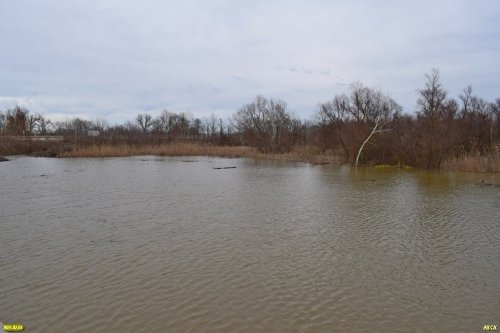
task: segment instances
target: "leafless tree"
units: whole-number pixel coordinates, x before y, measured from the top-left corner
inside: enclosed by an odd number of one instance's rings
[[[221,118],[219,118],[219,139],[221,144],[224,140],[225,133],[224,132],[224,126],[223,119]]]
[[[141,131],[140,127],[135,123],[131,121],[126,121],[123,127],[128,133],[133,134],[140,133]]]
[[[258,146],[264,146],[260,141],[263,141],[266,135],[265,130],[265,124],[268,120],[268,111],[265,106],[268,102],[263,96],[257,96],[254,102],[244,105],[234,116],[234,121],[236,129],[241,133],[247,141]]]
[[[276,101],[272,99],[269,101],[270,113],[270,123],[267,125],[270,126],[271,138],[271,143],[273,151],[277,148],[280,142],[281,136],[290,124],[291,119],[290,115],[286,112],[287,105],[285,101],[279,100]]]
[[[173,112],[171,112],[165,109],[160,114],[158,123],[161,130],[161,131],[167,135],[169,139],[171,139],[174,132],[176,126],[177,126],[179,118],[177,114]]]
[[[344,94],[336,96],[332,101],[320,104],[320,108],[319,115],[320,119],[333,126],[335,132],[340,135],[342,126],[346,125],[350,125],[350,130],[354,132],[357,127],[360,134],[353,137],[358,142],[354,164],[357,168],[362,153],[366,145],[372,138],[375,134],[389,131],[391,122],[394,116],[399,113],[402,109],[390,96],[383,94],[380,90],[366,87],[361,82],[357,82],[350,85],[350,92],[349,96]],[[345,140],[340,136],[339,140],[345,152],[348,156]]]
[[[202,120],[198,118],[195,118],[192,122],[190,133],[195,136],[197,137],[203,134],[203,127]]]
[[[40,114],[29,114],[27,118],[27,122],[28,132],[30,135],[34,134],[36,129],[39,124],[42,117]]]
[[[96,120],[94,124],[95,128],[99,133],[101,135],[103,135],[106,130],[109,129],[109,125],[107,121],[105,119],[101,118],[96,118]]]
[[[476,141],[476,150],[482,153],[488,151],[492,148],[493,140],[493,131],[495,111],[495,107],[494,103],[490,103],[483,99],[479,97],[475,97],[472,102],[472,107],[473,113],[475,117],[476,123]]]
[[[459,98],[462,103],[462,107],[461,112],[462,119],[466,118],[470,111],[472,106],[471,107],[473,97],[472,92],[472,87],[469,85],[464,89],[462,94],[459,95]]]
[[[417,101],[418,109],[417,111],[423,116],[430,119],[435,119],[440,117],[443,110],[443,104],[446,98],[447,94],[446,90],[442,86],[440,82],[440,74],[438,69],[432,69],[431,73],[426,75],[427,81],[425,85],[424,89],[417,90],[420,96]]]
[[[284,143],[282,139],[283,134],[288,131],[291,119],[290,115],[287,111],[287,104],[281,100],[267,99],[261,96],[257,96],[254,102],[244,105],[234,116],[235,128],[244,135],[245,139],[262,150],[275,152],[282,150]],[[290,147],[286,147],[288,150]]]
[[[136,120],[143,133],[145,134],[152,128],[154,124],[153,119],[151,115],[147,113],[143,113],[145,114],[138,114]]]
[[[17,106],[13,108],[7,110],[5,118],[5,127],[8,133],[12,135],[23,135],[26,133],[28,116],[29,116],[29,110],[23,107]]]
[[[355,91],[361,90],[362,91],[361,95],[364,100],[360,110],[355,112],[363,114],[363,119],[369,130],[369,134],[360,146],[356,159],[355,165],[357,168],[363,148],[370,140],[374,134],[385,132],[390,130],[390,123],[395,114],[399,113],[402,109],[393,99],[377,90],[372,90],[360,87],[355,89]]]
[[[3,132],[5,127],[6,117],[3,111],[0,110],[0,133],[2,133]]]
[[[447,152],[454,144],[453,136],[447,134],[447,130],[450,131],[449,127],[453,124],[452,120],[446,117],[447,93],[441,84],[439,70],[433,68],[430,74],[426,74],[426,80],[424,88],[417,90],[419,95],[417,102],[417,126],[418,136],[416,139],[425,164],[428,169],[434,168],[438,168]],[[466,94],[468,94],[468,89],[466,89]]]
[[[39,133],[42,135],[46,135],[49,131],[50,126],[51,128],[52,123],[50,120],[43,116],[42,115],[39,121]]]
[[[206,137],[210,140],[217,132],[217,119],[213,113],[210,116],[210,117],[204,119],[204,130]]]

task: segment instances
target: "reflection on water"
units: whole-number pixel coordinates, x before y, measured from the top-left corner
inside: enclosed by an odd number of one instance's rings
[[[258,332],[372,332],[376,331],[469,332],[481,331],[482,325],[499,322],[500,186],[480,183],[500,184],[499,176],[368,169],[353,170],[277,162],[228,159],[184,158],[49,159],[20,157],[0,165],[0,222],[0,321],[21,322],[32,332]],[[213,169],[230,166],[235,169]]]

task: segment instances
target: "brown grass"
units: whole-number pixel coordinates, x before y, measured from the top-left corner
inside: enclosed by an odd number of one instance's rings
[[[444,170],[455,171],[477,172],[480,173],[496,173],[500,172],[500,154],[497,152],[482,156],[478,154],[474,155],[464,155],[459,157],[449,158],[445,160],[442,164],[440,169]]]
[[[60,145],[58,142],[48,141],[42,141],[32,140],[28,137],[18,138],[14,138],[10,137],[0,136],[0,156],[31,154],[38,152],[43,152],[52,150],[56,151]]]
[[[150,144],[144,145],[95,145],[75,147],[72,151],[61,152],[57,157],[121,157],[146,155],[169,156],[202,156],[225,157],[243,157],[260,159],[307,162],[315,164],[339,164],[340,159],[335,155],[331,153],[322,153],[314,147],[295,147],[291,152],[282,154],[267,154],[259,152],[255,148],[240,146],[219,146],[185,143],[173,143],[169,144],[152,145]]]
[[[342,162],[341,154],[337,154],[331,151],[323,152],[319,148],[312,146],[295,146],[290,152],[281,154],[270,154],[258,153],[252,157],[260,159],[280,160],[284,161],[305,162],[313,164],[329,164],[340,165]]]
[[[75,147],[72,151],[63,152],[57,157],[121,157],[146,155],[169,156],[207,156],[230,157],[250,157],[254,154],[254,150],[250,147],[232,146],[215,146],[195,144],[185,143],[175,143],[171,144],[166,144],[154,145],[150,144],[140,145],[128,145],[124,144],[118,145],[95,145]]]

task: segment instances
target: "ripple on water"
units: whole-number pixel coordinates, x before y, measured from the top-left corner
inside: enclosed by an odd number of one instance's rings
[[[156,332],[346,332],[394,331],[394,323],[404,323],[403,331],[476,331],[482,324],[494,321],[500,304],[497,297],[500,253],[498,215],[500,194],[491,187],[471,186],[470,179],[436,183],[436,178],[409,173],[391,172],[371,174],[293,164],[255,163],[245,160],[217,160],[216,165],[233,165],[238,167],[226,173],[212,170],[213,159],[197,159],[198,163],[182,163],[182,159],[157,160],[152,157],[141,157],[143,161],[125,158],[76,160],[23,158],[9,162],[12,167],[0,170],[4,195],[0,197],[0,206],[9,208],[2,212],[2,231],[0,238],[0,293],[10,301],[0,303],[1,320],[18,321],[37,331],[48,332],[55,328],[67,332],[110,331]],[[30,177],[46,173],[49,177]]]

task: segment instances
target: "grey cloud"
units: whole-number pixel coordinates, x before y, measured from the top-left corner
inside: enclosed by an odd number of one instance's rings
[[[378,85],[391,92],[394,98],[402,103],[407,111],[412,111],[416,101],[415,91],[423,82],[424,74],[433,67],[441,67],[443,82],[454,96],[467,84],[472,84],[477,92],[489,99],[498,98],[500,69],[498,65],[500,26],[496,15],[500,10],[500,3],[494,0],[397,2],[393,1],[318,1],[259,1],[244,3],[225,0],[207,2],[203,1],[115,0],[91,1],[21,0],[0,2],[0,38],[2,45],[0,56],[0,108],[4,108],[15,99],[27,103],[33,111],[62,115],[104,116],[111,121],[120,121],[138,112],[149,111],[154,112],[166,108],[188,111],[201,115],[216,112],[229,114],[257,94],[287,99],[289,106],[299,114],[306,116],[313,112],[318,103],[344,91],[347,83],[360,80],[369,85]]]

